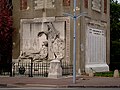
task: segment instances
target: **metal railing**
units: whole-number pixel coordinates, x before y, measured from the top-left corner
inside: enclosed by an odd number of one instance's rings
[[[25,62],[27,63],[23,62],[25,63],[17,62],[19,63],[14,63],[13,68],[13,76],[15,76],[22,75],[31,77],[35,76],[39,76],[46,77],[48,76],[48,73],[49,63],[45,62],[31,63]]]
[[[16,76],[22,76],[33,77],[37,77],[35,76],[40,77],[48,77],[49,67],[50,67],[50,63],[46,62],[36,62],[38,63],[34,62],[14,62],[16,63],[12,63],[12,75],[13,77]],[[73,75],[73,69],[72,65],[70,65],[66,62],[61,62],[62,71],[62,75],[65,76],[69,75]],[[8,71],[3,70],[3,71],[0,72],[0,75],[7,76],[9,75],[10,77],[11,73]]]
[[[69,75],[73,75],[73,65],[70,65],[70,64],[66,62],[62,62],[61,64],[62,70],[62,75],[64,76]]]
[[[12,69],[12,64],[10,63],[2,64],[4,63],[0,64],[0,75],[3,76],[12,76],[12,72],[11,67]]]

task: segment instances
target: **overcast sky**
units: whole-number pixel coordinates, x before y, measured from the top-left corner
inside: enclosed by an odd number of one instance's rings
[[[120,0],[117,1],[120,3]]]
[[[120,0],[117,0],[119,2],[120,4]],[[115,1],[116,1],[116,0],[115,0]]]

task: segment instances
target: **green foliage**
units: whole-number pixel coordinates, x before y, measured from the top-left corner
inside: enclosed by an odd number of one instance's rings
[[[114,39],[115,41],[120,39],[120,4],[116,2],[112,2],[110,5],[110,24],[111,34],[111,38],[112,42]]]
[[[97,72],[94,74],[95,76],[106,77],[113,77],[114,73],[115,72],[112,71],[108,72]],[[119,73],[120,75],[120,70]]]
[[[97,72],[96,71],[95,76],[108,77],[113,77],[114,72],[112,71],[110,72]]]
[[[120,42],[118,41],[111,41],[111,61],[117,62],[118,60],[120,63],[120,59],[119,61],[120,57]]]
[[[120,63],[120,3],[116,2],[118,1],[111,0],[110,5],[110,34],[111,38],[110,43],[111,41],[110,45],[111,43],[110,51],[111,49],[110,56],[110,60],[111,58],[110,62],[110,66],[111,68],[110,69],[112,70],[116,69],[120,69],[120,65],[118,64],[114,64],[114,62]]]

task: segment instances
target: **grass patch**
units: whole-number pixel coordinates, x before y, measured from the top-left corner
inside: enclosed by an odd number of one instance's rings
[[[108,77],[113,77],[114,73],[113,71],[108,71],[110,72],[97,72],[94,74],[95,76]],[[120,70],[119,73],[120,75]]]

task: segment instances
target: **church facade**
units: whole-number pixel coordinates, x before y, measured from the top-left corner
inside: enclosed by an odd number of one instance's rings
[[[13,25],[15,29],[14,33],[13,34],[13,57],[12,55],[13,60],[18,60],[19,57],[23,57],[28,56],[28,55],[34,59],[34,62],[39,62],[48,61],[48,62],[57,58],[58,60],[67,62],[68,63],[72,65],[73,63],[73,42],[74,36],[73,38],[74,29],[73,20],[72,18],[68,16],[64,16],[64,13],[68,13],[72,14],[74,13],[74,9],[73,4],[74,4],[74,0],[13,0]],[[81,13],[85,12],[88,13],[84,16],[82,16],[76,20],[76,71],[77,73],[84,72],[88,73],[91,69],[97,72],[108,71],[109,71],[110,51],[110,18],[109,14],[110,6],[110,1],[108,0],[77,0],[76,11],[77,16]],[[27,58],[24,62],[28,61]]]

